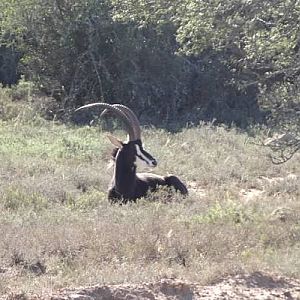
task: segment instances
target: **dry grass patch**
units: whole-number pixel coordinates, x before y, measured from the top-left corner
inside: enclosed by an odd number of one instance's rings
[[[184,130],[180,133],[172,134],[161,130],[149,129],[144,132],[146,148],[160,161],[155,173],[162,174],[173,173],[181,177],[190,188],[190,195],[183,200],[180,195],[174,195],[172,202],[163,190],[135,204],[122,206],[109,204],[106,199],[106,192],[113,169],[107,170],[110,146],[103,132],[96,128],[73,128],[51,123],[44,125],[21,125],[9,121],[0,123],[0,237],[0,293],[55,290],[59,287],[104,283],[137,282],[171,276],[206,283],[223,275],[240,271],[269,270],[299,277],[300,218],[299,193],[299,155],[285,165],[275,166],[270,163],[268,150],[253,144],[254,139],[236,130],[202,124],[201,126]],[[244,195],[258,189],[260,193],[245,200]],[[283,180],[272,181],[275,177]]]
[[[71,286],[100,283],[135,282],[154,279],[165,276],[174,276],[204,283],[219,276],[240,270],[260,269],[278,271],[299,276],[297,265],[292,264],[298,260],[299,234],[299,224],[292,218],[283,222],[279,219],[269,219],[268,215],[251,208],[237,207],[237,203],[217,203],[196,212],[190,208],[197,203],[179,203],[142,202],[136,205],[112,206],[103,198],[95,209],[83,210],[77,207],[55,206],[37,212],[33,210],[8,216],[1,215],[1,235],[5,237],[0,242],[2,267],[5,271],[1,276],[6,288],[2,292],[8,289],[24,291],[41,291],[50,287],[54,289],[64,286]],[[285,257],[288,249],[290,259],[281,263],[279,257]],[[189,198],[190,202],[196,201]]]

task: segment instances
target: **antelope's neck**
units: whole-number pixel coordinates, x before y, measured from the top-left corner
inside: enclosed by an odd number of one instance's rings
[[[124,155],[119,151],[116,156],[114,172],[115,186],[118,192],[120,193],[124,196],[130,196],[133,192],[135,188],[136,172],[136,167],[134,163],[131,164],[127,163],[125,159],[124,160]]]

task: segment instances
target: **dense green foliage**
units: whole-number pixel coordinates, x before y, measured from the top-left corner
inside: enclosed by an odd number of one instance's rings
[[[131,106],[145,119],[150,118],[152,123],[157,124],[177,120],[180,115],[184,122],[197,122],[202,119],[245,125],[252,121],[262,121],[264,117],[278,108],[278,101],[275,106],[273,99],[274,93],[285,112],[291,109],[295,112],[299,109],[299,99],[295,100],[293,96],[299,93],[298,87],[300,68],[299,62],[300,2],[296,0],[271,0],[231,1],[209,0],[202,1],[190,0],[179,1],[163,0],[158,1],[132,0],[74,0],[19,0],[0,0],[0,26],[1,44],[0,55],[7,56],[7,48],[22,55],[19,65],[19,72],[25,74],[28,79],[37,82],[40,89],[55,98],[63,109],[70,108],[92,101],[121,102]],[[288,90],[287,98],[282,99],[279,91],[285,88],[287,84],[294,86]]]

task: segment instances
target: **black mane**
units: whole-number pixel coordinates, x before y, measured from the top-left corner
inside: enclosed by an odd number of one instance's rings
[[[116,156],[117,154],[119,149],[116,147],[112,149],[111,154],[111,158],[114,162],[116,158]]]

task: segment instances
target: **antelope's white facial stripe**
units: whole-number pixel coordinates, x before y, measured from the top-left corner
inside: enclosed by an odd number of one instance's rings
[[[152,167],[155,167],[157,164],[156,160],[148,153],[142,149],[141,149],[139,145],[135,145],[136,149],[136,155],[139,160],[145,164]]]

